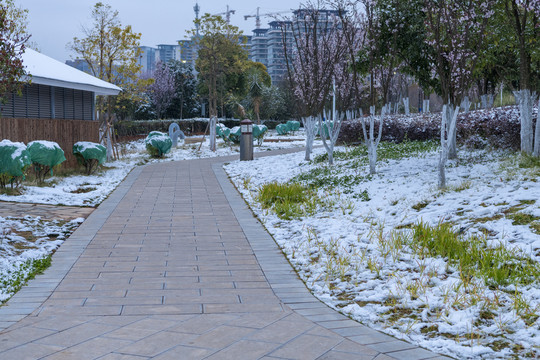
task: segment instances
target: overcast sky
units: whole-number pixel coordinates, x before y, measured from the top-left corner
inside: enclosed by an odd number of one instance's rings
[[[15,3],[28,10],[29,31],[32,35],[31,41],[37,44],[39,51],[62,62],[75,56],[66,49],[66,44],[76,36],[82,37],[81,26],[91,26],[91,11],[97,0],[15,0]],[[131,25],[134,31],[142,33],[141,44],[154,47],[159,44],[176,44],[177,40],[186,38],[186,30],[193,28],[195,0],[109,0],[101,2],[111,5],[113,9],[118,10],[122,25]],[[274,0],[270,1],[230,0],[197,0],[201,9],[201,14],[208,13],[214,14],[226,11],[227,4],[236,13],[231,15],[231,24],[239,27],[246,34],[250,35],[255,26],[255,18],[244,19],[244,15],[255,14],[257,6],[261,7],[260,13],[266,13],[284,11],[299,7],[300,0]],[[268,17],[260,17],[263,27],[272,19]]]

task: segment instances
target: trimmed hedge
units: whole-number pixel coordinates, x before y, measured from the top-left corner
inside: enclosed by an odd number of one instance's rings
[[[479,110],[459,114],[457,121],[457,139],[459,143],[478,148],[484,147],[488,144],[496,148],[520,149],[520,128],[519,111],[515,105],[487,110]],[[386,117],[384,122],[382,140],[386,141],[401,142],[406,139],[423,141],[433,139],[440,139],[441,113],[429,113],[427,114],[401,115],[391,115]],[[361,143],[364,139],[360,120],[343,121],[338,141],[342,143],[351,144]],[[375,135],[377,135],[378,125],[376,120],[375,125]],[[538,109],[533,110],[533,118]],[[368,126],[370,122],[366,121]]]
[[[120,121],[114,125],[117,136],[123,137],[138,136],[147,134],[153,131],[158,131],[168,133],[168,130],[171,123],[177,123],[186,136],[201,135],[205,132],[208,122],[208,118],[196,118],[194,119],[181,119],[159,120],[142,120],[136,121],[132,120]],[[232,128],[240,125],[240,120],[236,119],[219,119],[219,122],[229,128]],[[274,120],[266,120],[261,122],[270,129],[275,129],[276,126],[283,122]]]

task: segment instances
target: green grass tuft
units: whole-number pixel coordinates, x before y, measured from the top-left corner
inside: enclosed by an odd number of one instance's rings
[[[495,247],[488,247],[485,238],[474,236],[464,238],[447,223],[441,223],[432,227],[421,222],[415,225],[409,246],[417,254],[422,257],[435,257],[439,256],[447,259],[450,264],[458,267],[461,276],[465,278],[476,276],[484,279],[487,285],[493,287],[505,286],[511,284],[520,284],[527,285],[538,281],[540,274],[540,265],[516,249],[508,249],[502,244]]]
[[[261,186],[256,200],[260,202],[263,209],[272,209],[278,217],[284,220],[289,220],[303,216],[305,214],[313,214],[317,206],[318,200],[317,195],[301,184],[295,182],[289,183],[270,182]]]

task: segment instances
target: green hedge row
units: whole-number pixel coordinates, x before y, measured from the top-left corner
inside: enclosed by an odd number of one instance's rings
[[[168,133],[168,130],[171,123],[177,123],[186,136],[197,135],[202,135],[205,131],[208,123],[208,119],[198,118],[193,119],[185,119],[155,120],[122,121],[118,122],[114,125],[117,136],[135,136],[146,135],[153,131],[158,131]],[[240,120],[236,119],[220,119],[219,122],[230,128],[240,125]],[[277,125],[281,124],[281,121],[273,120],[266,120],[261,122],[269,128],[267,129],[275,129]]]

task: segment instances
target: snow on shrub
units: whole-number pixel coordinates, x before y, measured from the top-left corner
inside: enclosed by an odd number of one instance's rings
[[[53,174],[53,168],[66,160],[64,152],[56,142],[41,140],[33,141],[27,144],[27,150],[30,155],[33,167],[38,183],[42,183],[47,173]]]
[[[151,131],[145,140],[146,148],[149,153],[152,157],[163,157],[163,155],[169,152],[172,146],[172,141],[170,137],[166,134],[158,131]]]
[[[106,148],[102,145],[96,143],[90,142],[82,141],[74,144],[73,149],[73,153],[76,157],[79,163],[84,166],[88,175],[92,174],[96,170],[98,166],[104,163],[106,159]]]
[[[31,158],[25,145],[21,142],[13,142],[7,139],[0,142],[0,188],[5,188],[8,183],[9,183],[13,189],[14,184],[17,187],[20,183],[20,181],[24,179],[26,170],[31,163]]]

